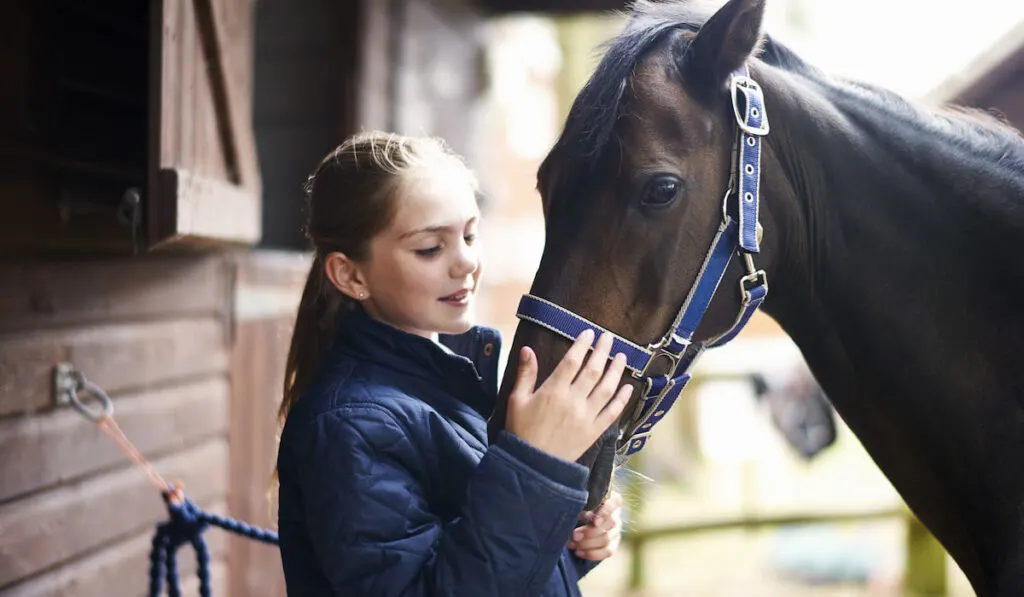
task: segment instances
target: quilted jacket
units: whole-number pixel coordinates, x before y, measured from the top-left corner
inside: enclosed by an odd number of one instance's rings
[[[280,548],[289,596],[412,597],[442,596],[545,597],[580,595],[576,581],[594,565],[577,558],[566,547],[586,498],[586,467],[550,456],[504,431],[494,445],[487,444],[486,420],[493,408],[497,387],[500,336],[496,330],[477,327],[462,335],[440,337],[440,344],[390,327],[358,311],[348,315],[314,382],[291,409],[282,432],[278,458]]]

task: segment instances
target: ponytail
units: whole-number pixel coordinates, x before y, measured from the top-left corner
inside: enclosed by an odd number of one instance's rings
[[[282,398],[278,411],[278,422],[279,428],[283,425],[293,405],[308,388],[333,341],[345,313],[353,308],[350,300],[326,280],[322,257],[316,253],[301,296],[286,362]],[[271,487],[271,491],[277,488],[278,472],[275,464]]]

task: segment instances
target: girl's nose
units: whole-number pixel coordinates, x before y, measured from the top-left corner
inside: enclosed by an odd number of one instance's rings
[[[453,268],[453,277],[459,278],[464,277],[475,272],[479,265],[479,260],[476,248],[465,243],[461,243]]]

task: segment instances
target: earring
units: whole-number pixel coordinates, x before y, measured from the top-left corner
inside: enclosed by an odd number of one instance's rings
[[[358,296],[360,297],[358,298],[363,298],[365,297],[365,293],[361,292],[359,292]]]

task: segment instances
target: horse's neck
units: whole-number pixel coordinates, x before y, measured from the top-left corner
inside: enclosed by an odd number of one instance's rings
[[[777,162],[766,167],[767,201],[775,190],[790,213],[776,214],[785,239],[779,267],[786,271],[789,262],[797,263],[797,281],[784,271],[782,281],[812,291],[806,298],[832,310],[825,317],[848,321],[849,332],[860,336],[871,327],[896,335],[903,329],[924,341],[928,334],[920,328],[951,327],[946,318],[982,325],[978,318],[993,314],[991,300],[1010,300],[1024,283],[1024,262],[1017,257],[1019,239],[1024,239],[1024,143],[1008,144],[1001,158],[993,158],[993,150],[974,147],[982,141],[922,130],[925,125],[939,129],[944,125],[920,120],[902,108],[889,110],[883,102],[872,103],[871,92],[839,91],[827,99],[808,86],[784,91],[769,108],[772,127],[768,160]],[[963,329],[957,343],[974,338],[977,330]],[[979,310],[971,322],[964,321],[963,310]],[[907,339],[909,349],[917,340]]]
[[[955,147],[952,134],[927,138],[910,119],[878,114],[851,94],[833,103],[809,88],[772,89],[769,76],[765,94],[772,128],[765,157],[765,238],[775,234],[775,255],[765,255],[774,284],[767,308],[799,345],[827,394],[901,493],[950,550],[970,577],[989,582],[1003,573],[996,558],[1023,530],[1015,500],[1024,500],[1024,481],[1005,474],[1004,451],[1024,450],[1024,426],[1020,422],[1024,397],[1015,360],[1024,348],[1024,322],[1014,307],[1016,290],[1024,286],[1024,271],[1014,246],[1024,235],[1024,175],[976,151]],[[1005,508],[993,506],[990,495],[1003,495]],[[1024,466],[1014,465],[1013,475],[1024,476]]]

